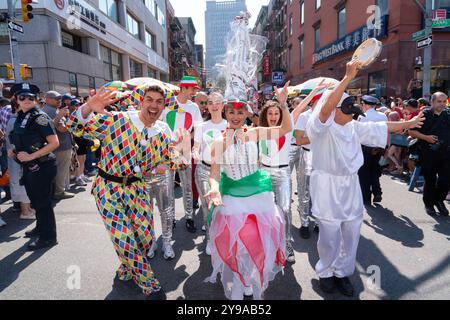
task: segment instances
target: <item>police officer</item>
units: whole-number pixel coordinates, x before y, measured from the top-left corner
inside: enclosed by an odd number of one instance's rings
[[[56,174],[56,166],[55,157],[52,152],[60,145],[52,122],[48,115],[38,109],[37,102],[37,96],[39,88],[26,82],[12,86],[11,91],[15,96],[18,106],[18,114],[12,131],[9,138],[14,148],[8,155],[14,158],[22,165],[23,171],[23,176],[20,182],[24,185],[31,202],[32,207],[35,209],[37,222],[36,226],[33,230],[26,232],[26,237],[38,236],[37,240],[29,244],[29,250],[35,250],[56,245],[56,224],[51,199],[51,186]]]
[[[364,158],[364,163],[358,172],[364,203],[370,205],[371,203],[371,197],[373,193],[373,202],[377,203],[382,201],[382,192],[380,182],[379,180],[382,172],[381,167],[379,164],[380,159],[384,152],[384,149],[380,148],[375,148],[371,146],[367,146],[363,145],[362,147]],[[386,115],[375,110],[376,106],[380,103],[378,98],[368,95],[361,96],[361,109],[365,112],[365,116],[361,116],[358,120],[361,122],[387,122],[387,118]]]
[[[423,196],[426,212],[432,216],[436,216],[435,206],[441,215],[448,216],[449,212],[444,203],[444,201],[450,189],[450,108],[446,108],[447,95],[442,92],[435,92],[431,99],[431,107],[424,109],[423,114],[425,118],[422,128],[415,130],[410,130],[410,135],[414,138],[419,138],[419,159],[425,181]]]

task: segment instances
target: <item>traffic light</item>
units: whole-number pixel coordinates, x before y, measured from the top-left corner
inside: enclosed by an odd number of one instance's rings
[[[20,64],[20,75],[23,81],[24,80],[28,80],[29,77],[28,68],[27,64]]]
[[[32,19],[34,17],[32,12],[33,10],[33,8],[31,4],[33,3],[33,0],[21,0],[21,9],[23,18],[23,22],[27,22]]]
[[[6,67],[6,79],[9,80],[14,80],[14,72],[13,65],[10,63],[6,63],[4,64]]]

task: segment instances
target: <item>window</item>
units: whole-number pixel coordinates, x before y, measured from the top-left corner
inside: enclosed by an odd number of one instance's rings
[[[386,70],[382,70],[374,73],[370,73],[369,75],[368,84],[368,94],[375,95],[379,97],[386,96],[387,83],[386,82],[387,76],[387,72]]]
[[[137,39],[141,39],[140,33],[139,22],[131,15],[127,11],[127,22],[126,27],[128,32],[129,32]]]
[[[315,3],[315,8],[316,10],[320,9],[321,5],[321,0],[316,0]]]
[[[117,1],[115,0],[99,0],[99,7],[101,11],[102,11],[112,19],[113,21],[118,22],[118,10]]]
[[[96,88],[95,83],[95,77],[88,76],[90,77],[88,77],[89,87],[90,89],[94,89]]]
[[[131,59],[130,60],[130,76],[131,78],[142,77],[142,65],[139,63]]]
[[[153,69],[149,67],[147,67],[148,77],[150,77],[156,79],[156,70]]]
[[[154,35],[147,30],[146,29],[145,36],[145,44],[149,47],[156,51],[156,39],[155,35]]]
[[[154,0],[144,0],[144,3],[145,5],[149,10],[152,14],[154,17],[155,15],[155,8],[156,2],[155,4]]]
[[[293,18],[291,13],[289,20],[289,35],[292,35],[293,29],[293,25],[292,27],[293,22]]]
[[[122,79],[121,64],[121,55],[107,47],[101,46],[101,54],[103,62],[104,70],[104,77],[106,81],[120,80]]]
[[[61,32],[62,46],[79,52],[83,52],[82,49],[82,38],[74,34],[72,34],[66,31],[61,30]]]
[[[77,75],[74,73],[69,73],[69,79],[70,91],[71,95],[79,96],[78,95],[78,90],[77,79]]]
[[[315,51],[318,51],[320,48],[320,25],[315,27]]]
[[[300,5],[300,21],[301,25],[303,25],[305,20],[304,19],[304,6],[305,4],[303,0]]]
[[[345,31],[346,13],[346,8],[344,7],[338,10],[338,39],[339,39],[345,36]]]
[[[303,35],[300,39],[300,68],[303,68],[304,66],[304,37]]]
[[[165,57],[165,51],[164,42],[161,42],[161,55],[164,59]]]

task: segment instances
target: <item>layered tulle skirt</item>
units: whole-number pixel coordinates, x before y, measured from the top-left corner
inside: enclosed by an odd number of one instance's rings
[[[270,176],[266,171],[259,170],[251,175],[239,180],[232,180],[223,173],[221,179],[221,192],[224,205],[215,209],[211,213],[209,219],[210,224],[211,254],[213,271],[211,276],[204,281],[215,282],[219,273],[224,289],[227,299],[241,299],[244,291],[252,291],[254,299],[261,299],[262,294],[270,282],[282,268],[285,263],[285,236],[284,219],[282,211],[275,205]]]

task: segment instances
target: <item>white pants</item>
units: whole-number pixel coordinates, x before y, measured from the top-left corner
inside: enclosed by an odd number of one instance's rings
[[[349,276],[353,274],[355,269],[356,256],[360,235],[360,230],[363,219],[362,215],[350,221],[333,221],[318,219],[319,225],[319,237],[317,245],[319,256],[319,260],[315,267],[316,272],[320,278],[326,278],[334,276],[341,278]]]

